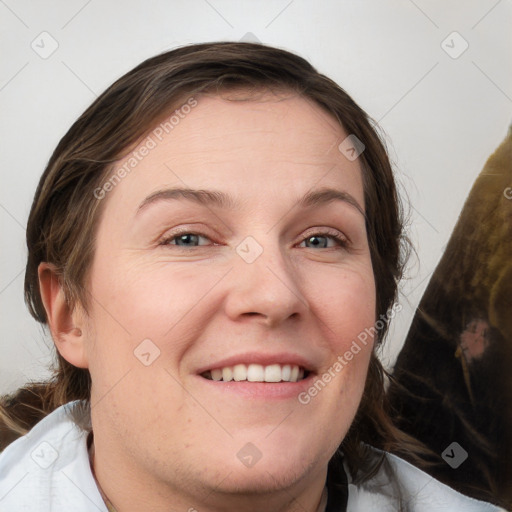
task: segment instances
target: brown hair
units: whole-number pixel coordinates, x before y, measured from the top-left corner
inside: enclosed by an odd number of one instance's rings
[[[363,171],[367,232],[376,285],[376,316],[382,319],[382,327],[377,331],[376,342],[381,342],[387,329],[389,309],[394,303],[404,263],[402,214],[391,167],[385,147],[366,113],[335,82],[318,72],[303,58],[283,50],[259,44],[218,42],[181,47],[146,60],[114,83],[82,114],[58,144],[40,180],[31,209],[27,227],[28,260],[25,277],[25,298],[30,311],[36,320],[44,324],[47,320],[39,289],[37,266],[42,262],[52,263],[58,273],[71,307],[79,303],[87,310],[86,278],[93,257],[95,232],[101,212],[101,203],[92,193],[99,188],[112,170],[113,164],[146,136],[156,123],[188,98],[207,92],[219,93],[229,90],[275,90],[292,92],[311,100],[336,118],[348,134],[353,134],[364,143],[365,149],[359,158]],[[30,429],[34,423],[60,405],[76,399],[89,400],[91,380],[87,370],[74,367],[58,354],[55,376],[48,382],[28,385],[14,396],[4,399],[0,412],[6,442]],[[353,470],[359,469],[365,442],[389,451],[401,452],[414,445],[414,441],[395,428],[388,413],[384,388],[384,370],[374,353],[371,359],[364,395],[354,423],[340,447]]]

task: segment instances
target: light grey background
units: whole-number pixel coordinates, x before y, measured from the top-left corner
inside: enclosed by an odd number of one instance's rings
[[[24,229],[36,184],[52,151],[73,121],[110,83],[146,58],[183,44],[204,41],[254,39],[298,53],[345,88],[382,127],[398,177],[411,202],[411,236],[419,256],[411,261],[400,299],[403,309],[396,319],[382,357],[388,367],[392,365],[401,346],[416,307],[447,242],[471,186],[489,155],[503,138],[512,115],[512,1],[381,0],[351,1],[270,0],[266,1],[214,0],[169,1],[159,0],[78,0],[37,2],[26,0],[0,0],[0,138],[2,142],[0,201],[1,248],[0,257],[0,392],[11,391],[27,380],[46,376],[52,343],[28,313],[23,302],[23,277],[25,260]],[[58,43],[58,48],[50,55],[45,55]]]

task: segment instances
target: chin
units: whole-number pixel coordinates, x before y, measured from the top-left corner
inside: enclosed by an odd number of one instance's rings
[[[235,464],[226,472],[231,471],[227,478],[226,476],[215,492],[229,494],[253,495],[256,496],[278,491],[292,487],[310,474],[313,468],[313,464],[304,465],[304,461],[289,460],[287,464],[282,464],[277,466],[270,460],[264,463],[262,458],[253,468],[240,467]]]

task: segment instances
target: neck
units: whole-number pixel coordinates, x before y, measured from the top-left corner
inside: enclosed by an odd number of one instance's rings
[[[125,473],[120,466],[116,469],[116,465],[102,464],[102,459],[95,453],[95,444],[91,433],[88,439],[89,455],[92,473],[95,479],[100,493],[109,512],[123,512],[135,509],[141,512],[150,512],[168,511],[169,502],[173,504],[173,508],[186,510],[190,512],[222,512],[235,509],[240,512],[251,512],[263,510],[270,512],[324,512],[327,504],[326,472],[307,486],[302,482],[302,489],[289,488],[270,493],[234,494],[222,492],[215,488],[211,489],[204,487],[191,492],[179,493],[172,489],[156,490],[155,482],[145,484],[142,479],[130,477],[130,473]]]

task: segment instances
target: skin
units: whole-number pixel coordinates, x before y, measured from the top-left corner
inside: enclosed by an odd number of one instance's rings
[[[299,353],[313,363],[320,378],[365,328],[373,326],[375,319],[375,286],[363,215],[349,202],[337,201],[307,209],[297,208],[297,201],[308,192],[325,186],[349,193],[365,209],[360,162],[347,160],[337,147],[348,135],[332,117],[312,102],[290,95],[235,102],[213,96],[198,96],[198,105],[105,196],[87,288],[91,298],[86,314],[81,306],[68,311],[60,285],[48,264],[40,265],[40,280],[51,329],[59,352],[74,365],[89,368],[92,378],[92,418],[95,451],[94,468],[99,483],[119,512],[179,510],[219,511],[223,510],[316,511],[325,483],[328,462],[346,434],[360,403],[373,343],[370,342],[305,406],[295,397],[275,400],[214,391],[196,372],[203,364],[247,351]],[[230,195],[237,204],[233,209],[202,206],[186,200],[159,200],[139,210],[139,205],[153,192],[172,187],[215,189]],[[254,238],[264,251],[249,265],[235,249],[248,235]],[[150,339],[161,353],[148,367],[133,355],[143,339]],[[203,235],[185,247],[162,242],[178,229]],[[263,456],[253,467],[246,467],[236,455],[250,441]],[[337,232],[349,242],[346,247],[320,234],[317,247],[308,240],[326,229]]]

